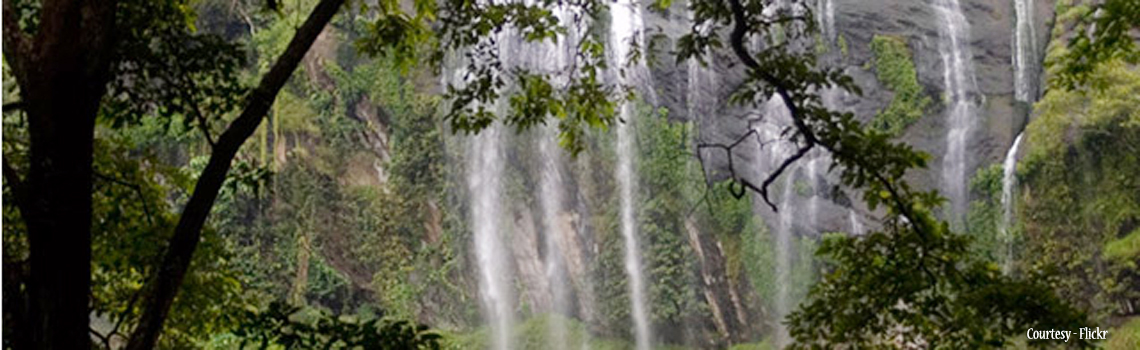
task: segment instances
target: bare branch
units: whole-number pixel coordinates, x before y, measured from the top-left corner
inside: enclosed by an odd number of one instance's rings
[[[766,189],[785,171],[790,167],[790,165],[802,158],[814,147],[815,143],[808,143],[801,147],[798,151],[788,158],[785,159],[776,170],[769,174],[762,184],[762,188]],[[776,211],[775,205],[768,197],[765,191],[764,198],[765,202]]]

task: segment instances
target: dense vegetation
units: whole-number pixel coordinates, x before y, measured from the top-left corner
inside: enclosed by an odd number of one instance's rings
[[[575,287],[597,307],[569,318],[522,302],[517,311],[530,316],[511,329],[523,349],[551,344],[544,330],[556,323],[565,328],[567,348],[628,349],[632,331],[616,193],[614,122],[636,125],[640,238],[653,325],[665,343],[741,349],[766,348],[785,325],[799,348],[849,346],[998,347],[1011,344],[1027,327],[1075,329],[1096,322],[1117,327],[1107,347],[1134,348],[1140,340],[1136,307],[1140,299],[1140,179],[1140,78],[1131,42],[1065,40],[1071,31],[1059,24],[1049,56],[1055,84],[1036,106],[1018,176],[1016,239],[1001,233],[1001,168],[987,166],[975,174],[968,232],[954,232],[934,214],[944,201],[937,192],[910,186],[908,175],[927,166],[930,156],[894,139],[935,107],[920,83],[908,43],[896,36],[874,36],[869,65],[894,97],[865,127],[853,114],[828,110],[816,92],[826,88],[863,93],[841,69],[817,67],[815,53],[786,43],[815,34],[814,22],[779,11],[773,19],[762,2],[692,1],[694,28],[667,51],[683,59],[705,59],[727,48],[742,65],[743,82],[730,101],[751,109],[773,96],[786,100],[793,122],[781,135],[796,150],[760,182],[735,173],[715,181],[695,153],[709,147],[733,153],[732,145],[696,145],[697,125],[602,77],[618,64],[606,61],[608,2],[575,1],[577,25],[590,25],[572,51],[580,66],[561,74],[504,69],[492,38],[512,26],[530,41],[550,40],[569,30],[544,2],[531,4],[454,1],[369,2],[317,1],[125,0],[108,4],[20,1],[5,5],[3,262],[4,266],[4,348],[210,348],[486,348],[490,331],[481,324],[464,180],[465,137],[500,122],[512,127],[503,181],[512,212],[527,213],[536,205],[537,142],[555,136],[570,156],[565,170],[583,216],[565,219],[590,237],[586,272],[596,284]],[[814,150],[828,155],[838,186],[858,194],[883,221],[868,234],[793,238],[791,281],[777,277],[774,236],[755,210],[772,204],[771,192],[814,197],[815,185],[801,184],[792,165]],[[1136,28],[1133,3],[1109,0],[1095,19],[1089,6],[1061,6],[1059,21],[1098,21],[1113,28]],[[457,51],[470,53],[461,66],[475,77],[466,86],[439,84],[438,73]],[[505,230],[515,243],[535,241],[534,213],[512,217]],[[796,309],[786,321],[774,318],[779,283],[785,283]],[[1017,248],[1015,273],[1005,275],[995,265],[1011,241]],[[618,120],[619,104],[636,106],[626,120]],[[652,10],[668,11],[673,4],[659,0]],[[839,35],[837,44],[847,57],[847,40]],[[64,77],[38,77],[46,69]]]
[[[878,79],[887,89],[895,93],[889,105],[872,119],[871,125],[896,136],[926,114],[926,109],[932,102],[918,82],[910,49],[902,38],[880,35],[876,35],[871,41],[871,49],[874,56],[874,66]]]
[[[1140,257],[1136,246],[1140,225],[1140,185],[1132,175],[1140,171],[1140,162],[1135,151],[1140,148],[1140,110],[1137,97],[1140,92],[1140,71],[1119,59],[1101,62],[1083,75],[1084,84],[1075,89],[1052,89],[1036,106],[1037,117],[1027,128],[1027,151],[1019,164],[1018,175],[1025,185],[1018,207],[1024,244],[1022,260],[1026,271],[1048,271],[1050,282],[1062,296],[1091,311],[1096,318],[1118,322],[1120,318],[1136,314],[1136,306],[1140,299],[1140,281],[1136,263]],[[1048,60],[1059,61],[1075,49],[1084,49],[1080,42],[1069,44],[1058,40],[1050,49]],[[1086,6],[1062,7],[1064,18],[1073,18],[1091,11]],[[1054,66],[1050,73],[1063,76],[1063,66]]]

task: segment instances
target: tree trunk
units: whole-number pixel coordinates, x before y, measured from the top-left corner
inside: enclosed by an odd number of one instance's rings
[[[23,325],[15,325],[31,344],[25,344],[33,349],[89,349],[90,345],[88,305],[91,286],[91,221],[92,154],[95,122],[99,103],[105,91],[114,39],[115,1],[46,0],[42,3],[38,31],[31,37],[20,30],[11,7],[4,2],[4,50],[20,88],[21,103],[27,116],[30,141],[30,163],[26,180],[13,182],[22,188],[14,189],[20,198],[17,203],[27,226],[29,246],[29,265],[27,285],[28,316]]]
[[[144,311],[127,347],[128,350],[144,350],[153,348],[162,330],[163,324],[186,273],[199,240],[204,223],[224,182],[232,161],[243,143],[253,134],[275,99],[278,92],[283,87],[319,34],[340,8],[345,0],[322,0],[314,9],[290,42],[288,46],[246,101],[246,105],[241,114],[218,139],[207,165],[199,177],[194,191],[181,216],[162,262],[153,281],[153,285],[147,296]]]

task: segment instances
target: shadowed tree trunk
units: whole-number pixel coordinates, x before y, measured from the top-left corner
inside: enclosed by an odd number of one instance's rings
[[[29,169],[23,180],[6,163],[4,173],[27,227],[29,250],[27,285],[27,317],[20,326],[21,339],[31,343],[16,345],[34,349],[90,349],[88,307],[91,285],[91,221],[92,152],[96,114],[107,82],[113,43],[116,1],[47,0],[41,3],[38,31],[32,37],[21,31],[10,1],[3,3],[4,54],[20,87],[20,105],[26,114],[30,143]]]
[[[295,35],[285,50],[249,97],[241,114],[218,139],[206,167],[198,179],[194,191],[181,216],[152,286],[147,296],[144,311],[138,325],[130,338],[127,350],[143,350],[153,348],[162,330],[163,324],[186,273],[201,236],[201,230],[230,168],[233,159],[242,145],[255,131],[268,111],[279,91],[288,80],[319,34],[340,8],[345,0],[322,0],[314,9]]]

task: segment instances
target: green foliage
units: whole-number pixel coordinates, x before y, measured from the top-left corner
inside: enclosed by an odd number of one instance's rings
[[[217,127],[224,126],[224,117],[236,109],[247,91],[240,79],[240,70],[245,64],[245,56],[238,45],[227,41],[218,35],[196,32],[193,24],[196,15],[189,0],[137,0],[119,2],[116,18],[119,26],[131,30],[122,30],[116,46],[110,73],[112,77],[98,117],[116,127],[140,123],[144,118],[155,118],[166,124],[179,120],[187,128],[191,126],[216,133]]]
[[[111,337],[122,338],[135,325],[142,311],[138,299],[149,277],[155,270],[177,219],[175,208],[183,199],[191,180],[177,168],[166,165],[151,152],[142,151],[134,141],[140,135],[167,135],[161,122],[146,122],[142,125],[125,127],[118,130],[100,127],[94,144],[92,204],[92,285],[91,308],[96,345],[104,347]],[[247,302],[236,264],[226,241],[210,226],[203,230],[201,242],[182,287],[185,294],[175,300],[159,344],[159,348],[190,348],[207,340],[212,334],[224,332],[236,324],[238,312]],[[27,255],[26,231],[15,206],[4,206],[4,260],[6,268],[22,266]],[[18,118],[5,114],[5,162],[19,169],[25,168],[26,130]],[[6,280],[6,297],[6,303],[24,298],[19,286],[24,280]],[[11,197],[5,186],[6,201]]]
[[[1130,261],[1134,262],[1140,259],[1140,227],[1126,236],[1122,238],[1110,241],[1105,246],[1103,255],[1107,259],[1126,263]],[[1134,263],[1132,268],[1136,268]]]
[[[356,43],[361,52],[380,57],[392,62],[404,73],[416,66],[420,59],[437,59],[437,55],[431,51],[439,45],[430,26],[431,22],[437,20],[438,2],[423,0],[412,1],[413,11],[408,11],[400,1],[386,0],[377,2],[375,7],[367,3],[362,4],[362,12],[369,15],[357,18],[357,22],[361,22],[363,28],[361,37]]]
[[[629,303],[629,292],[628,279],[624,271],[623,261],[624,257],[622,248],[624,243],[620,234],[617,217],[616,205],[609,205],[604,214],[608,220],[603,221],[607,226],[600,227],[596,239],[600,248],[590,273],[594,277],[597,300],[598,322],[602,327],[604,336],[617,337],[631,339],[633,330],[631,324],[632,316]]]
[[[730,280],[737,281],[749,280],[755,282],[754,276],[758,270],[754,269],[756,263],[763,261],[754,256],[757,252],[767,254],[771,250],[749,250],[753,249],[768,249],[748,245],[749,240],[763,234],[765,226],[753,212],[753,204],[750,197],[739,199],[734,198],[727,192],[730,182],[722,182],[714,185],[706,190],[703,198],[705,205],[693,209],[694,214],[701,219],[701,226],[704,231],[715,233],[717,240],[723,243],[723,251],[725,258],[725,273]]]
[[[597,338],[592,336],[586,324],[581,323],[577,319],[569,318],[559,315],[541,314],[529,318],[519,324],[512,330],[515,347],[521,349],[542,349],[550,347],[554,340],[549,338],[548,330],[552,322],[557,322],[565,331],[565,338],[559,340],[562,347],[574,349],[623,350],[632,349],[633,345],[626,341],[618,339]],[[441,341],[442,349],[474,349],[487,348],[489,344],[489,329],[481,328],[475,331],[467,333],[449,334],[445,333]]]
[[[1004,277],[991,265],[973,260],[967,250],[968,238],[934,231],[939,243],[937,254],[929,255],[922,250],[908,249],[923,238],[907,228],[895,228],[892,235],[874,233],[858,238],[836,237],[824,241],[817,253],[830,259],[824,280],[813,287],[809,301],[790,317],[790,332],[799,342],[791,348],[803,348],[841,342],[868,347],[886,347],[922,343],[934,348],[946,347],[957,348],[1000,347],[1029,327],[1075,329],[1087,322],[1084,315],[1057,298],[1049,288],[1036,283]],[[1092,347],[1086,340],[1077,342],[1075,346]],[[806,328],[810,325],[827,324],[829,328]]]
[[[776,348],[768,340],[764,340],[764,341],[756,343],[737,344],[732,346],[727,349],[731,350],[772,350]]]
[[[924,92],[922,87],[917,80],[917,76],[910,50],[903,38],[891,36],[875,35],[870,45],[874,58],[874,65],[878,79],[886,88],[894,93],[894,97],[886,109],[880,111],[872,121],[871,125],[892,135],[899,135],[908,127],[922,117],[931,100]]]
[[[1087,77],[1088,85],[1100,87],[1075,90],[1052,89],[1036,106],[1037,118],[1026,127],[1026,154],[1018,169],[1024,188],[1018,211],[1024,230],[1025,253],[1023,270],[1048,272],[1050,282],[1064,298],[1089,310],[1099,319],[1124,312],[1140,298],[1140,279],[1134,261],[1111,258],[1127,251],[1127,237],[1140,219],[1140,185],[1135,176],[1140,170],[1140,126],[1140,72],[1118,61],[1112,61],[1101,65]]]
[[[972,178],[970,186],[973,200],[967,215],[967,233],[973,240],[972,250],[976,256],[988,261],[999,261],[1004,255],[1006,241],[1001,230],[1003,216],[1001,199],[1003,170],[1000,164],[995,164],[988,167],[979,169]]]
[[[777,295],[781,285],[777,272],[777,247],[774,234],[762,225],[759,230],[744,233],[742,242],[743,248],[744,271],[747,272],[747,279],[763,301],[766,310],[776,310]],[[794,261],[789,272],[786,300],[793,305],[797,305],[808,293],[810,287],[814,284],[818,277],[812,262],[813,254],[818,246],[815,241],[805,237],[793,237],[791,244],[793,250],[790,254],[790,259]]]
[[[442,3],[439,13],[439,51],[434,52],[430,61],[437,70],[447,54],[456,55],[453,60],[465,75],[462,79],[446,81],[445,98],[451,102],[443,117],[456,132],[477,132],[499,119],[522,130],[545,122],[548,117],[557,120],[560,132],[560,143],[574,155],[586,147],[585,131],[590,128],[605,128],[615,121],[618,103],[631,98],[627,87],[607,83],[601,76],[610,65],[605,54],[606,38],[589,31],[595,30],[607,5],[601,1],[593,0],[564,4],[565,10],[578,14],[568,23],[562,22],[547,3],[526,4],[517,2],[497,3],[482,3],[459,0],[449,0]],[[538,44],[547,41],[557,43],[571,33],[577,35],[567,66],[575,68],[559,72],[547,73],[510,65],[504,58],[512,54],[499,52],[500,47],[493,38],[508,29],[522,36],[528,44]],[[633,49],[628,57],[616,58],[632,65],[638,61],[640,53],[639,45],[630,45]],[[491,107],[508,102],[508,110]],[[623,73],[626,65],[615,64]],[[564,82],[557,85],[549,83],[556,80]]]
[[[1134,317],[1125,324],[1115,329],[1109,331],[1109,338],[1104,345],[1107,350],[1120,350],[1140,348],[1140,317]]]
[[[273,302],[264,310],[247,312],[246,319],[233,334],[241,340],[236,349],[252,348],[257,349],[348,349],[440,349],[440,335],[430,331],[426,326],[412,324],[406,321],[396,321],[376,319],[366,320],[358,320],[351,317],[332,315],[321,311],[305,312],[299,307],[291,306],[278,302]]]
[[[702,185],[696,166],[689,152],[690,128],[688,124],[670,122],[664,109],[655,112],[641,109],[637,120],[638,140],[638,167],[641,210],[639,217],[641,242],[647,272],[648,292],[652,320],[660,328],[683,327],[686,319],[700,314],[702,302],[693,286],[698,274],[698,262],[686,235],[690,228],[686,226],[695,203],[695,195]]]
[[[1136,43],[1133,33],[1140,25],[1140,4],[1133,0],[1109,0],[1096,4],[1092,7],[1072,7],[1075,11],[1071,13],[1063,13],[1075,22],[1076,29],[1074,34],[1068,38],[1068,51],[1063,55],[1047,60],[1047,64],[1054,67],[1051,84],[1071,89],[1090,83],[1089,78],[1097,70],[1099,65],[1115,60],[1120,60],[1133,64],[1140,62],[1140,50],[1136,50]],[[1057,27],[1064,28],[1067,21],[1059,20]]]

